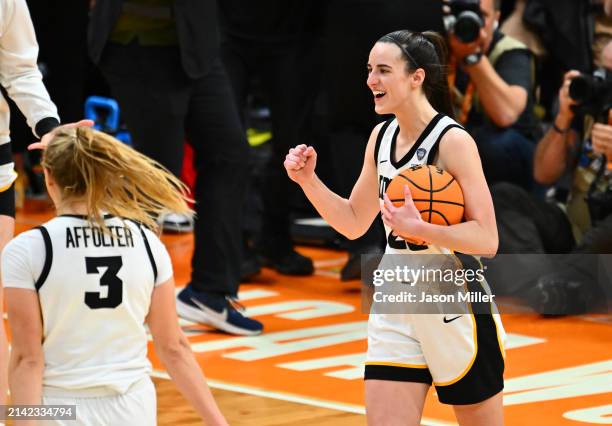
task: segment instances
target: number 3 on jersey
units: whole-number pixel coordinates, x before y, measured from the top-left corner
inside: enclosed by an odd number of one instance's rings
[[[99,267],[106,268],[100,279],[100,285],[108,287],[107,294],[104,298],[100,297],[100,292],[85,292],[85,303],[90,309],[115,308],[122,303],[122,281],[117,275],[122,265],[122,260],[121,256],[111,256],[109,257],[85,257],[86,269],[87,274],[100,274]]]

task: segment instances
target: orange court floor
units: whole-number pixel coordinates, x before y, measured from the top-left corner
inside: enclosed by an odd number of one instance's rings
[[[363,364],[367,341],[367,315],[362,313],[360,282],[339,282],[339,270],[347,258],[346,253],[321,248],[299,247],[300,252],[315,259],[316,273],[310,277],[286,277],[266,269],[252,282],[240,286],[240,301],[246,308],[246,314],[262,321],[265,326],[264,334],[254,337],[234,337],[211,330],[204,326],[181,320],[181,324],[220,404],[231,424],[248,425],[364,425]],[[504,402],[506,424],[511,426],[534,425],[591,425],[612,424],[612,316],[565,317],[546,319],[530,313],[502,316],[507,333]],[[160,424],[199,424],[195,414],[170,382],[150,343],[149,351],[157,387]],[[163,239],[173,260],[177,290],[188,283],[193,240],[191,235],[164,235]],[[451,408],[439,403],[432,388],[428,397],[422,421],[423,425],[456,425]],[[50,211],[17,214],[17,233],[38,225],[52,217]]]

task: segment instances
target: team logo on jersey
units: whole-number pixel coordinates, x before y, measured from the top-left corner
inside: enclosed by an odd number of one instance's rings
[[[423,148],[418,148],[420,149],[417,149],[416,153],[418,160],[422,160],[425,156],[427,152],[427,150]]]

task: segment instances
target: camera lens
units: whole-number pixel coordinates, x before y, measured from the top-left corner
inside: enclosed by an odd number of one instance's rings
[[[478,14],[472,11],[462,11],[457,17],[454,27],[454,33],[457,38],[464,43],[471,43],[478,39],[482,27],[484,23]]]
[[[591,87],[592,85],[589,78],[584,75],[579,75],[571,80],[569,88],[569,94],[571,98],[575,101],[580,103],[583,102],[591,97]]]

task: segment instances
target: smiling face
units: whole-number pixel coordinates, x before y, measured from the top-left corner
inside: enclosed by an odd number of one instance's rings
[[[425,71],[420,68],[409,74],[406,61],[403,57],[401,49],[393,43],[379,42],[374,45],[370,53],[367,67],[368,71],[367,85],[373,93],[376,113],[381,114],[392,114],[399,110],[406,102],[412,102],[417,94],[422,94],[421,87],[425,77]]]

